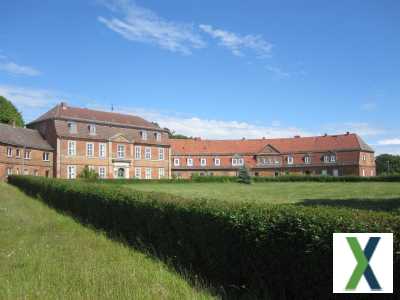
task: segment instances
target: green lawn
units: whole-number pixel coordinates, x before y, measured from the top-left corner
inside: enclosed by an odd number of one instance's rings
[[[169,269],[163,264],[148,257],[117,242],[111,241],[102,234],[83,226],[67,216],[57,213],[39,201],[26,196],[15,188],[0,182],[0,299],[141,299],[208,299],[212,298],[206,290],[193,287],[179,275]]]
[[[256,183],[249,185],[234,183],[133,183],[124,185],[128,188],[144,191],[152,191],[165,192],[190,197],[200,197],[213,198],[228,201],[252,201],[274,203],[292,203],[303,202],[308,200],[357,199],[393,200],[398,199],[400,204],[400,183],[380,182],[336,183],[296,182],[273,182],[271,183]]]

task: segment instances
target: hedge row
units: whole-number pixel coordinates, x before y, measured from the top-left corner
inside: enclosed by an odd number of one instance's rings
[[[284,175],[282,176],[252,177],[252,182],[400,182],[400,176],[378,176],[372,177],[350,176],[341,176],[337,177],[331,176],[306,176]],[[190,179],[169,179],[151,180],[129,179],[107,179],[99,180],[99,182],[106,183],[113,183],[117,184],[126,183],[143,183],[147,182],[164,183],[190,183],[194,182],[198,183],[207,182],[216,182],[220,183],[233,182],[238,182],[238,177],[232,176],[195,176]]]
[[[325,299],[332,298],[332,232],[395,232],[395,251],[400,251],[400,215],[348,209],[342,209],[323,207],[307,207],[292,205],[268,205],[244,203],[234,203],[230,204],[206,199],[189,199],[162,193],[149,193],[129,190],[117,185],[90,184],[80,181],[69,181],[26,176],[9,176],[9,182],[33,196],[37,196],[50,205],[60,210],[67,212],[83,221],[122,237],[129,243],[143,245],[152,250],[155,254],[208,280],[217,286],[223,286],[228,298],[237,297],[284,299]],[[395,274],[395,292],[399,287],[399,275]],[[400,261],[397,254],[394,269],[397,273]]]

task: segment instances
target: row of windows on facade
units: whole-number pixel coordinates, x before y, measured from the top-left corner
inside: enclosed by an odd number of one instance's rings
[[[16,168],[14,172],[13,168],[7,168],[7,175],[10,176],[14,174],[16,175],[20,175],[20,169],[18,168]],[[31,175],[35,176],[39,176],[39,171],[35,169],[34,168]],[[22,173],[24,175],[30,175],[28,169],[24,169]],[[48,177],[49,177],[49,170],[46,170],[45,172],[45,176]]]
[[[24,152],[24,159],[31,159],[31,150],[24,149],[26,150],[22,151]],[[43,161],[49,161],[50,155],[50,153],[48,152],[44,152],[43,151],[42,156]],[[13,148],[9,147],[7,149],[7,157],[12,158],[14,155],[14,153]],[[22,150],[17,148],[18,149],[15,149],[15,157],[17,158],[21,158],[21,156]]]
[[[276,165],[281,163],[279,159],[274,159],[268,158],[270,159],[264,158],[263,157],[260,161],[262,164],[267,165],[271,165],[276,164]],[[336,155],[324,155],[323,157],[323,161],[326,163],[335,163],[336,161]],[[288,165],[294,164],[294,157],[292,156],[287,156],[286,161]],[[305,164],[310,164],[312,160],[311,161],[311,156],[307,155],[305,156],[304,156],[303,160]]]
[[[102,166],[98,167],[98,171],[94,166],[89,166],[89,170],[93,170],[97,172],[100,178],[104,179],[108,177],[107,176],[106,167]],[[70,179],[75,179],[77,175],[76,168],[76,166],[71,165],[67,167],[67,178]],[[114,178],[125,178],[126,176],[126,169],[124,168],[116,168],[114,172]],[[144,168],[145,173],[144,175],[144,179],[157,179],[153,177],[153,173],[152,168]],[[138,179],[142,179],[142,168],[140,167],[135,167],[134,170],[134,178]],[[163,168],[158,168],[158,179],[161,179],[165,177],[165,169]]]
[[[232,158],[231,161],[232,166],[243,166],[244,164],[244,159],[242,158]],[[220,166],[221,163],[220,158],[213,158],[213,162],[215,166]],[[193,158],[187,158],[186,161],[186,165],[189,166],[193,166]],[[202,166],[206,166],[207,164],[207,159],[205,158],[200,158],[200,165]],[[178,158],[174,158],[174,166],[180,166],[180,159]]]
[[[126,145],[117,144],[117,157],[122,159],[126,157]],[[68,156],[76,156],[76,141],[68,141]],[[94,158],[94,143],[86,143],[86,156],[90,158]],[[106,158],[106,143],[99,143],[99,158]],[[144,147],[144,159],[148,160],[152,160],[152,154],[151,147]],[[142,146],[135,146],[135,159],[142,159]],[[165,158],[164,148],[158,148],[158,160],[164,160]]]
[[[77,132],[77,124],[74,122],[70,121],[69,123],[68,121],[68,127],[69,133],[74,134],[78,133]],[[90,135],[96,135],[96,125],[94,124],[89,124],[88,127],[88,131]],[[141,130],[139,133],[142,140],[147,140],[149,135],[148,136],[148,132],[145,130]],[[154,135],[154,139],[158,141],[161,141],[162,136],[160,132],[154,132],[153,135]]]

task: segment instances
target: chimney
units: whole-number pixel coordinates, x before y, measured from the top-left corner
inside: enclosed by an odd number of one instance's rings
[[[65,102],[61,102],[61,104],[60,105],[62,110],[66,110],[67,108],[67,104]]]
[[[329,135],[326,133],[325,132],[324,137],[327,137]]]
[[[262,137],[263,140],[267,139],[265,138],[267,137]]]
[[[295,135],[294,138],[300,138],[300,135]]]
[[[242,140],[246,140],[246,138],[244,137],[242,137]]]
[[[348,131],[347,130],[346,135],[349,135],[351,133]]]

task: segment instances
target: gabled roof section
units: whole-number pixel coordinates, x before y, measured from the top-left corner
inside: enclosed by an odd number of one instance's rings
[[[170,139],[171,147],[174,155],[201,154],[206,154],[225,155],[238,153],[245,154],[255,154],[274,149],[277,153],[314,152],[341,151],[339,150],[354,151],[363,151],[374,152],[374,150],[370,147],[356,134],[347,133],[340,135],[330,135],[306,137],[283,138],[279,139],[224,140],[182,139]]]
[[[83,108],[71,107],[64,103],[60,103],[44,114],[32,122],[30,123],[37,123],[45,120],[54,119],[59,119],[75,121],[81,121],[105,124],[110,124],[122,126],[131,126],[145,129],[162,130],[159,126],[144,119],[140,117],[133,115],[102,111]]]
[[[52,151],[54,150],[48,143],[40,134],[37,130],[17,127],[10,126],[5,124],[0,124],[0,143],[11,145],[19,147],[23,147],[44,150]]]
[[[265,146],[262,150],[257,153],[259,155],[266,154],[264,155],[273,154],[280,154],[280,153],[277,149],[272,146],[272,145],[269,144]]]

